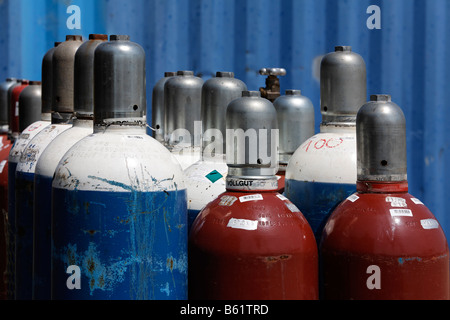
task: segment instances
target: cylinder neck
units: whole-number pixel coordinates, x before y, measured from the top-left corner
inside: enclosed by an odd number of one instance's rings
[[[357,181],[357,191],[361,193],[404,193],[408,192],[408,181],[389,182],[371,181]]]

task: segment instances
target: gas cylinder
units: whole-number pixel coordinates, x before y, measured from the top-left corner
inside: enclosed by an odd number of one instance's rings
[[[317,243],[319,242],[323,228],[331,212],[339,203],[356,190],[356,127],[355,122],[357,111],[366,101],[366,71],[364,59],[358,54],[353,52],[349,46],[337,46],[334,52],[325,55],[321,62],[320,85],[320,97],[322,120],[320,127],[320,132],[303,142],[291,157],[286,170],[285,194],[302,212],[308,221],[316,236]]]
[[[93,103],[94,52],[99,44],[108,40],[107,35],[99,34],[89,34],[89,40],[83,43],[76,51],[74,65],[74,113],[73,126],[55,137],[46,147],[36,164],[34,179],[33,234],[33,262],[32,299],[43,300],[50,299],[51,279],[50,273],[51,269],[51,241],[50,237],[51,231],[51,185],[55,170],[61,158],[75,143],[93,132]]]
[[[15,174],[16,168],[23,151],[31,140],[41,131],[51,124],[51,98],[53,82],[53,54],[56,48],[60,43],[55,41],[55,46],[47,51],[43,58],[42,63],[41,102],[41,120],[33,123],[23,130],[14,144],[10,152],[8,160],[8,200],[7,233],[8,237],[7,242],[7,270],[6,274],[7,290],[8,299],[14,299],[14,288],[15,252]]]
[[[12,143],[7,136],[9,126],[8,121],[9,121],[8,114],[8,89],[12,86],[17,83],[14,78],[8,78],[6,81],[0,84],[0,162],[0,208],[1,212],[0,221],[0,228],[1,232],[0,243],[0,300],[4,300],[7,299],[5,278],[7,249],[6,246],[7,237],[6,230],[6,220],[8,209],[8,158]]]
[[[30,81],[28,86],[23,89],[19,96],[18,105],[18,131],[19,133],[26,129],[30,125],[37,121],[41,120],[42,106],[41,102],[42,97],[41,92],[41,81]]]
[[[226,115],[227,143],[226,159],[229,168],[226,180],[226,191],[203,208],[193,223],[189,236],[189,283],[194,284],[189,287],[190,299],[238,300],[245,299],[253,300],[262,299],[270,300],[281,299],[318,299],[318,253],[314,235],[306,220],[296,206],[285,197],[277,192],[278,185],[276,176],[278,161],[278,135],[276,110],[271,102],[261,97],[259,91],[244,91],[241,98],[233,100],[228,106]]]
[[[273,102],[277,112],[280,142],[279,143],[279,166],[277,176],[279,176],[279,188],[278,192],[283,193],[285,182],[285,174],[288,163],[293,154],[302,143],[314,135],[315,118],[314,113],[314,107],[310,99],[302,95],[300,90],[289,89],[285,91],[285,95],[279,97]]]
[[[205,81],[202,87],[202,97],[201,106],[203,128],[202,143],[202,159],[187,168],[184,172],[188,198],[188,224],[189,228],[201,209],[210,202],[217,198],[217,196],[225,191],[225,178],[227,174],[228,168],[225,157],[226,145],[226,110],[229,103],[233,100],[241,97],[243,91],[247,91],[247,86],[241,80],[234,78],[234,72],[216,72],[216,76]]]
[[[359,110],[356,121],[357,131],[357,191],[342,202],[334,211],[325,226],[321,244],[321,253],[323,265],[324,299],[384,300],[449,300],[449,250],[445,235],[439,223],[423,202],[408,193],[406,139],[404,114],[398,105],[392,102],[390,95],[373,95],[367,103]]]
[[[143,119],[146,108],[145,85],[145,53],[141,46],[133,42],[125,35],[111,35],[110,40],[99,45],[95,51],[94,82],[94,132],[78,142],[63,156],[56,169],[52,185],[52,299],[187,299],[187,202],[181,167],[173,155],[160,143],[146,133],[146,125]]]
[[[7,78],[5,82],[0,83],[0,133],[2,141],[5,137],[7,140],[7,136],[9,125],[9,106],[10,104],[8,98],[8,92],[10,88],[17,85],[17,79],[13,78]]]
[[[16,235],[15,248],[15,296],[17,300],[27,300],[32,298],[33,216],[34,180],[36,165],[43,152],[55,137],[72,127],[73,115],[74,65],[75,54],[82,42],[81,36],[69,35],[55,50],[53,54],[53,85],[52,114],[51,125],[41,131],[31,140],[22,153],[16,168],[15,195]]]
[[[175,156],[180,163],[183,170],[201,159],[201,135],[202,131],[201,114],[201,105],[202,87],[204,82],[200,77],[194,76],[194,71],[178,71],[176,76],[167,80],[164,86],[164,97],[166,124],[166,146]]]
[[[10,117],[9,122],[9,129],[10,139],[13,141],[17,140],[20,133],[19,128],[19,99],[21,92],[30,84],[30,80],[22,79],[19,85],[14,87],[11,92],[11,96],[9,116]]]
[[[149,127],[146,131],[152,136],[158,141],[164,144],[165,138],[165,117],[164,94],[164,86],[167,80],[171,77],[176,76],[176,72],[165,72],[163,77],[157,82],[153,88],[152,95],[152,103],[151,107],[152,121],[151,130]],[[147,114],[151,114],[149,110],[147,110]]]

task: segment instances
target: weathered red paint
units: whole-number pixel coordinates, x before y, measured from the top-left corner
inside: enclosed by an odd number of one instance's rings
[[[306,220],[300,212],[293,212],[287,207],[293,204],[275,191],[226,191],[204,208],[193,223],[189,238],[189,299],[249,299],[253,300],[260,299],[274,300],[279,299],[318,299],[318,251],[312,230]],[[243,219],[257,223],[256,230],[247,230],[228,226],[232,219]],[[239,197],[260,194],[264,199],[241,202]]]
[[[0,145],[0,214],[1,212],[0,219],[0,276],[0,300],[6,300],[6,286],[5,282],[6,260],[6,247],[5,220],[7,216],[8,208],[8,159],[10,151],[12,147],[11,141],[7,139],[7,135],[5,134],[0,135],[1,140]]]
[[[363,300],[367,299],[402,300],[449,299],[449,251],[447,241],[443,231],[434,216],[424,204],[413,202],[414,197],[408,193],[407,182],[395,183],[369,182],[357,182],[358,199],[353,202],[348,199],[342,202],[331,215],[325,227],[320,248],[321,259],[323,270],[323,298],[328,299],[352,299]],[[412,216],[403,215],[395,216],[395,210],[392,215],[390,209],[406,209],[411,211]],[[369,266],[375,266],[380,269],[377,275]],[[393,202],[388,197],[400,198]],[[380,288],[373,287],[377,280]]]

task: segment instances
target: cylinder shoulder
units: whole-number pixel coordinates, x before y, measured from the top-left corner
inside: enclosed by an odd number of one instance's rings
[[[181,166],[165,147],[148,135],[131,133],[117,134],[95,133],[82,139],[67,151],[57,166],[53,183],[53,188],[61,188],[85,190],[112,191],[155,191],[184,189],[183,176]]]

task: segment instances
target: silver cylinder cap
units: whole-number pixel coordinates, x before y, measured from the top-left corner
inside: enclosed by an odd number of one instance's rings
[[[354,124],[358,110],[367,100],[366,77],[366,66],[364,60],[359,54],[352,52],[351,46],[336,46],[335,51],[324,56],[321,62],[320,73],[320,97],[322,120],[322,125],[333,124],[344,124],[342,123]]]
[[[52,111],[58,113],[74,113],[74,65],[76,52],[82,44],[82,36],[78,35],[67,35],[66,40],[57,46],[53,53],[52,60],[52,69],[53,73],[52,84]]]
[[[5,82],[0,83],[0,126],[3,126],[8,125],[9,121],[8,112],[9,112],[8,97],[8,90],[12,87],[17,84],[17,82],[15,78],[7,78]]]
[[[55,42],[53,47],[47,51],[43,58],[42,63],[42,73],[41,77],[42,83],[42,114],[50,114],[52,110],[53,88],[53,55],[56,48],[62,42]]]
[[[259,91],[244,91],[241,98],[236,99],[229,103],[226,113],[226,133],[227,145],[226,156],[229,176],[251,177],[274,176],[278,169],[278,129],[277,116],[275,108],[269,100],[262,98]]]
[[[163,78],[159,79],[153,88],[152,93],[152,128],[154,129],[153,136],[157,141],[164,142],[165,124],[165,117],[164,94],[164,86],[167,80],[171,77],[176,76],[176,72],[165,72]]]
[[[177,144],[182,141],[187,142],[189,139],[191,145],[196,146],[200,145],[201,133],[195,130],[195,123],[201,121],[201,105],[202,87],[204,83],[203,79],[194,75],[194,71],[178,71],[176,76],[171,78],[165,83],[164,90],[164,97],[166,124],[166,139],[169,145]],[[185,137],[186,133],[189,137]]]
[[[287,165],[291,156],[303,142],[314,135],[315,122],[314,107],[310,99],[302,95],[300,90],[286,90],[284,96],[280,96],[274,101],[274,105],[277,112],[279,135],[280,140],[279,145],[279,160],[281,165]]]
[[[25,129],[31,124],[37,121],[41,120],[42,102],[42,90],[40,81],[30,81],[29,85],[22,90],[19,96],[19,131],[21,132]]]
[[[74,87],[74,109],[75,115],[79,118],[93,118],[93,108],[94,100],[93,102],[94,86],[94,52],[98,45],[108,40],[108,36],[105,34],[89,34],[89,40],[84,42],[78,49],[75,55]]]
[[[357,115],[356,125],[357,139],[357,177],[358,181],[407,181],[406,123],[404,115],[400,107],[391,101],[391,95],[372,95],[369,102],[362,106]]]
[[[228,104],[235,99],[242,98],[242,91],[247,91],[247,87],[245,83],[238,79],[234,78],[234,73],[232,72],[218,71],[220,72],[216,72],[216,76],[205,81],[202,88],[202,107],[201,107],[203,127],[203,150],[206,150],[205,147],[210,144],[213,139],[215,146],[213,151],[218,154],[225,154],[226,148],[226,112]]]
[[[141,46],[129,40],[129,36],[125,35],[110,35],[110,42],[104,42],[98,45],[95,51],[94,66],[94,125],[104,125],[114,122],[130,123],[142,122],[145,114],[146,104],[145,52]]]

